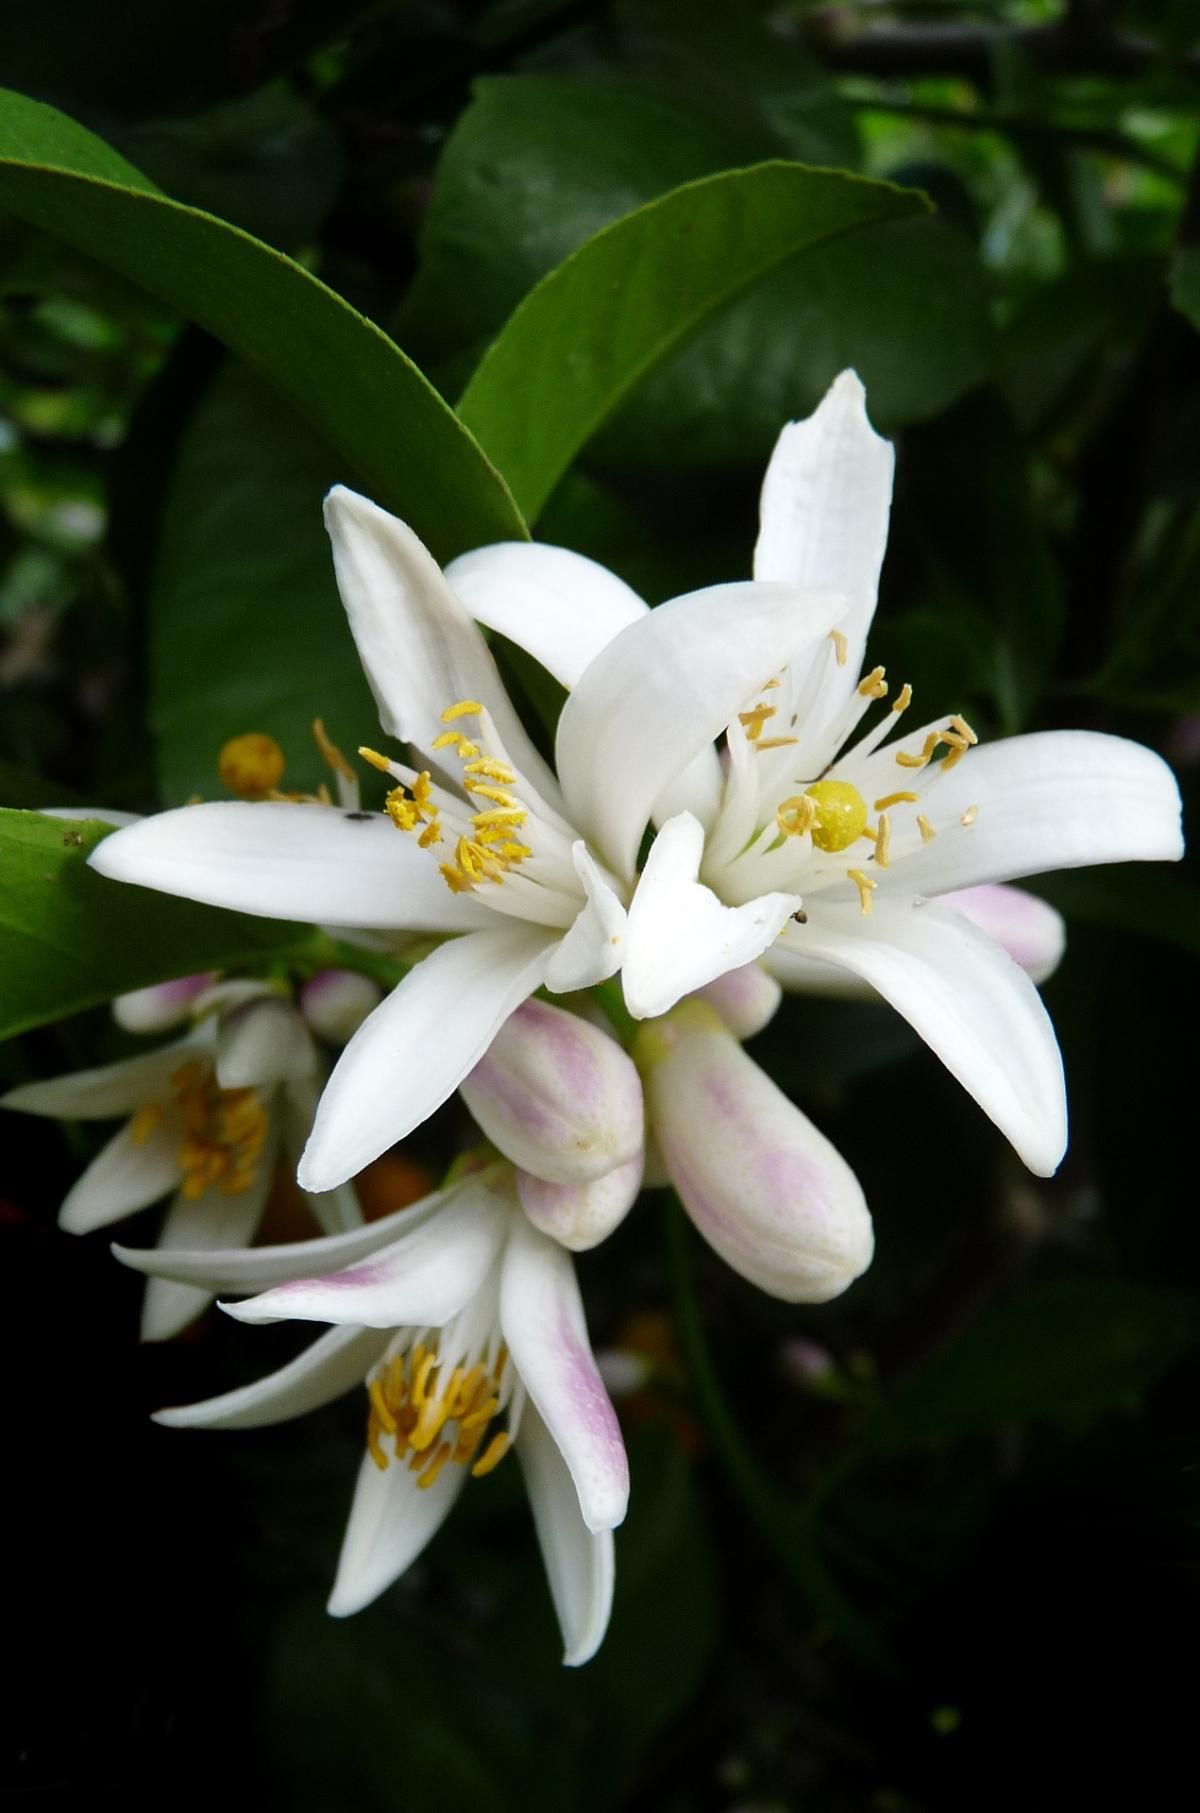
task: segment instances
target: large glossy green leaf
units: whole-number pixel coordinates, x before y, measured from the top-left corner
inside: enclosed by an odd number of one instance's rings
[[[329,447],[243,367],[232,366],[220,375],[188,426],[169,488],[151,590],[151,724],[158,748],[160,786],[167,803],[181,803],[193,794],[222,795],[216,776],[217,753],[226,739],[251,729],[274,735],[286,755],[286,786],[307,790],[330,778],[320,761],[309,728],[319,714],[334,740],[351,750],[369,737],[378,720],[340,605],[320,509],[322,493],[336,475]]]
[[[485,541],[524,534],[523,523],[501,478],[424,375],[382,331],[296,263],[226,222],[168,199],[112,149],[69,118],[27,97],[0,90],[0,206],[58,236],[131,278],[213,333],[262,374],[315,425],[347,463],[348,471],[382,503],[407,518],[440,559]]]
[[[682,186],[602,230],[547,277],[523,302],[478,367],[460,402],[460,413],[504,471],[526,514],[535,516],[574,456],[641,380],[717,312],[791,258],[862,228],[919,211],[924,202],[915,192],[779,161],[717,174]]]
[[[262,962],[302,943],[311,935],[298,927],[197,906],[104,879],[87,867],[87,855],[111,828],[97,821],[61,820],[26,811],[0,811],[0,1039],[103,1002],[124,991],[188,973]]]

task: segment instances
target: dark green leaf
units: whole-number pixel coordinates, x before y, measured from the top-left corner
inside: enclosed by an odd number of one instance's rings
[[[258,370],[320,430],[376,499],[407,518],[439,558],[491,540],[525,533],[505,484],[418,368],[379,329],[296,263],[223,221],[165,198],[117,153],[68,117],[25,97],[2,90],[0,97],[0,204],[134,279],[217,336]]]
[[[116,994],[188,973],[263,962],[301,944],[308,935],[299,928],[198,906],[103,879],[87,867],[87,855],[111,828],[96,821],[60,820],[29,812],[0,809],[0,1039],[108,1000]]]
[[[1176,308],[1196,327],[1200,330],[1200,247],[1185,247],[1176,252],[1170,271],[1169,284],[1171,299]]]

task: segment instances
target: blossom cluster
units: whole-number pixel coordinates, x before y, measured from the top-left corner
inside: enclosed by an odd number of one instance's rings
[[[851,1166],[743,1046],[774,1017],[785,991],[881,998],[901,1013],[1039,1176],[1054,1173],[1067,1145],[1066,1097],[1058,1045],[1037,989],[1063,955],[1062,920],[1013,879],[1090,863],[1179,857],[1178,789],[1155,753],[1119,738],[1073,730],[984,743],[959,711],[908,726],[914,693],[865,659],[890,520],[894,451],[869,425],[861,383],[843,372],[811,418],[784,427],[766,474],[752,576],[649,606],[621,580],[583,555],[531,542],[481,547],[441,570],[408,526],[341,487],[325,507],[339,587],[389,747],[358,752],[387,782],[380,808],[362,810],[355,771],[330,747],[339,798],[283,796],[243,738],[258,797],[189,806],[125,824],[97,846],[92,865],[110,879],[268,917],[305,918],[359,939],[420,940],[390,994],[355,974],[311,977],[301,992],[272,979],[190,977],[115,1004],[126,1030],[179,1033],[170,1045],[107,1068],[13,1090],[5,1106],[72,1117],[127,1118],[63,1204],[62,1225],[79,1233],[172,1196],[157,1248],[117,1254],[149,1277],[143,1333],[165,1339],[220,1292],[243,1322],[314,1321],[326,1330],[283,1370],[208,1402],[159,1413],[173,1427],[247,1428],[293,1417],[366,1385],[366,1446],[329,1610],[349,1614],[375,1598],[419,1555],[467,1482],[518,1456],[570,1664],[590,1658],[604,1634],[614,1585],[613,1538],[630,1490],[620,1430],[592,1352],[573,1258],[610,1237],[647,1187],[672,1185],[702,1238],[749,1283],[789,1303],[824,1304],[872,1263],[872,1216]],[[363,1219],[353,1180],[458,1091],[482,1137],[436,1191],[375,1221]],[[484,632],[515,642],[567,691],[550,758],[507,694]],[[288,1157],[322,1233],[310,1240],[252,1246],[279,1157]],[[322,1045],[343,1046],[327,1077]]]

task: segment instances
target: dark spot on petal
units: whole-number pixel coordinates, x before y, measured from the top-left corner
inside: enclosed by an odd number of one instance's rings
[[[377,816],[376,814],[366,811],[350,811],[343,814],[348,821],[368,821]]]

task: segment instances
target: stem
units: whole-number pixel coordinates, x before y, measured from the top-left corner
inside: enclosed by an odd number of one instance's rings
[[[708,1432],[732,1486],[761,1533],[818,1615],[859,1659],[884,1672],[895,1673],[897,1667],[875,1629],[849,1601],[830,1574],[819,1551],[817,1512],[829,1489],[821,1481],[806,1505],[796,1506],[786,1499],[743,1441],[738,1421],[722,1388],[705,1335],[695,1291],[686,1214],[673,1190],[667,1197],[665,1226],[668,1268],[672,1283],[676,1319],[691,1385]]]

